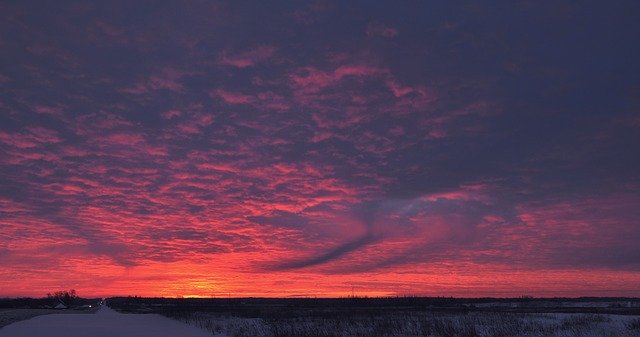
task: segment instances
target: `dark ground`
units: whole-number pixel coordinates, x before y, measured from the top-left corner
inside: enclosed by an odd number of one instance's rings
[[[487,312],[536,313],[580,313],[634,315],[640,315],[640,298],[634,298],[508,298],[436,298],[414,297],[380,298],[303,298],[288,299],[272,298],[185,299],[163,298],[117,297],[107,299],[108,306],[119,311],[134,313],[157,313],[173,315],[192,311],[213,313],[241,317],[253,317],[332,316],[348,314],[366,314],[373,315],[390,311],[397,312],[449,312],[454,313]]]

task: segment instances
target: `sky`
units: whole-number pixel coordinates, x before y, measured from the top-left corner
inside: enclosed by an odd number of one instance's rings
[[[41,296],[60,289],[75,289],[80,296],[326,297],[357,296],[640,296],[640,63],[640,4],[636,1],[308,1],[1,1],[0,6],[0,296]]]

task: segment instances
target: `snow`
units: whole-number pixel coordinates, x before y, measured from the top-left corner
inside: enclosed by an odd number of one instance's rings
[[[337,335],[345,337],[356,336],[382,336],[391,337],[420,336],[441,337],[445,336],[520,337],[640,337],[640,329],[631,327],[631,323],[640,321],[638,316],[579,314],[496,313],[492,312],[460,313],[404,313],[396,315],[390,312],[380,314],[373,319],[369,316],[350,315],[326,317],[317,317],[303,316],[292,318],[281,318],[266,320],[258,318],[246,318],[220,315],[206,312],[195,312],[182,319],[188,323],[215,332],[223,332],[231,336],[269,337],[286,335],[293,336],[323,335],[328,336]]]
[[[554,313],[550,314],[499,313],[483,312],[461,314],[431,313],[390,313],[382,314],[374,320],[367,316],[350,315],[331,317],[303,317],[268,320],[225,316],[204,312],[195,312],[183,319],[189,324],[155,314],[121,314],[103,305],[96,314],[66,312],[41,316],[15,323],[0,329],[0,337],[40,336],[55,337],[79,336],[98,337],[109,336],[126,337],[175,336],[179,337],[234,336],[268,337],[278,335],[302,336],[322,333],[328,335],[357,336],[388,336],[427,335],[435,337],[457,335],[467,335],[469,328],[479,336],[532,337],[546,336],[555,337],[640,337],[640,329],[631,327],[632,321],[636,327],[640,318],[635,316]],[[394,331],[389,331],[390,326],[394,327]]]
[[[103,305],[95,314],[56,314],[40,316],[12,324],[0,329],[0,337],[32,337],[36,336],[59,337],[73,337],[77,336],[106,337],[116,336],[121,337],[159,337],[166,336],[197,337],[212,337],[210,333],[201,329],[155,314],[121,314]],[[226,335],[217,335],[221,337]]]

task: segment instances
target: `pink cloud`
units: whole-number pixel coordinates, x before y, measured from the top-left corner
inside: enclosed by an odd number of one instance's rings
[[[63,109],[60,107],[48,106],[42,105],[38,105],[33,108],[33,109],[36,113],[57,116],[61,116],[63,113]]]
[[[476,184],[474,185],[465,185],[453,190],[445,192],[430,194],[422,196],[421,200],[425,201],[434,202],[440,200],[450,200],[467,201],[471,200],[482,201],[486,200],[487,198],[485,194],[489,186],[482,184]]]
[[[313,136],[311,140],[312,142],[317,143],[331,138],[335,136],[330,132],[326,131],[316,131]]]
[[[192,134],[199,134],[202,130],[204,128],[210,125],[214,122],[214,117],[210,114],[202,113],[198,113],[193,115],[187,120],[179,124],[177,128],[181,133]]]
[[[127,146],[139,144],[145,142],[144,138],[141,134],[133,133],[114,133],[106,136],[103,140],[110,144],[119,145],[125,145]]]
[[[366,65],[347,65],[345,66],[341,66],[337,68],[334,72],[334,76],[339,80],[346,76],[371,76],[386,72],[386,70]]]
[[[0,132],[0,142],[14,147],[22,149],[27,148],[32,148],[38,146],[38,143],[31,139],[26,138],[21,135],[12,134],[4,132]]]
[[[529,260],[532,265],[555,263],[559,265],[593,263],[605,263],[609,265],[625,264],[636,260],[637,252],[637,234],[634,226],[637,212],[638,196],[631,194],[617,194],[586,197],[575,197],[565,200],[558,199],[548,202],[535,202],[521,204],[515,208],[519,222],[504,226],[496,227],[496,246],[507,246],[516,243],[519,250],[512,252],[524,260]],[[618,252],[613,255],[602,254],[603,247]]]
[[[262,107],[266,108],[270,110],[289,110],[291,107],[290,103],[282,96],[274,93],[274,92],[269,91],[267,92],[262,92],[257,95],[259,102],[256,102],[257,108]]]
[[[388,72],[384,69],[361,64],[356,64],[354,65],[347,65],[341,66],[331,71],[322,71],[312,67],[304,67],[289,76],[291,83],[295,88],[307,91],[308,92],[316,92],[325,87],[327,87],[335,84],[346,77],[370,77]]]
[[[176,117],[178,117],[182,115],[182,112],[178,110],[169,110],[162,113],[162,117],[165,119],[172,119]]]
[[[422,101],[429,102],[435,100],[435,96],[431,90],[424,86],[404,86],[399,84],[396,80],[392,79],[387,79],[385,82],[387,86],[396,98],[400,98],[404,99],[400,102],[406,102],[410,100],[414,102]]]
[[[184,86],[175,79],[162,77],[158,76],[151,76],[147,83],[147,87],[154,90],[166,89],[171,91],[180,92],[184,91]]]
[[[61,140],[57,132],[52,130],[40,127],[27,127],[24,132],[18,133],[12,133],[0,132],[0,142],[20,149],[35,148],[47,144],[61,143]]]
[[[221,89],[217,89],[212,92],[211,95],[219,97],[227,103],[232,104],[248,104],[254,102],[254,97],[246,95],[240,93],[236,93],[228,91]]]
[[[200,114],[195,117],[196,124],[197,123],[202,126],[207,126],[212,124],[214,120],[213,116],[210,114]]]
[[[219,97],[226,103],[234,105],[241,104],[251,104],[257,109],[280,110],[290,110],[291,104],[282,96],[270,91],[262,92],[258,93],[255,97],[235,92],[228,91],[223,89],[218,89],[211,92],[211,97]]]
[[[121,91],[126,93],[133,94],[143,94],[149,92],[147,86],[142,83],[138,83],[133,86],[134,87],[129,87],[121,89]]]
[[[158,74],[154,74],[143,80],[138,82],[134,86],[121,89],[122,92],[133,94],[143,94],[158,90],[167,90],[182,93],[185,89],[184,85],[180,82],[183,77],[193,73],[171,68],[164,68]]]
[[[57,132],[53,130],[41,127],[27,127],[26,129],[31,135],[34,139],[41,143],[57,143],[62,142]]]
[[[433,139],[437,139],[444,138],[447,136],[447,132],[445,130],[439,129],[433,129],[435,130],[431,130],[428,132],[428,136],[427,138]]]
[[[399,85],[395,80],[387,80],[386,83],[389,89],[391,90],[395,97],[401,97],[411,93],[415,91],[414,88]]]
[[[401,136],[405,134],[405,131],[403,127],[399,126],[395,126],[389,130],[389,133],[394,136]]]
[[[149,155],[163,157],[168,155],[169,154],[168,150],[166,146],[161,146],[145,145],[140,148],[143,152]]]
[[[196,125],[191,123],[182,123],[177,127],[180,132],[187,134],[196,134],[200,133],[201,128]]]
[[[198,169],[203,170],[210,170],[223,172],[230,173],[236,173],[240,172],[239,169],[229,164],[223,163],[217,163],[219,164],[211,163],[202,163],[204,164],[199,164],[197,165]]]
[[[238,54],[231,54],[227,51],[224,52],[219,56],[218,63],[224,65],[233,66],[239,68],[244,68],[254,66],[259,63],[263,62],[271,58],[276,52],[276,48],[269,46],[261,46],[254,49]]]
[[[102,112],[79,116],[77,117],[73,126],[75,133],[82,136],[93,135],[98,130],[109,130],[124,129],[133,127],[133,123],[122,117],[111,113],[107,113],[100,111]]]
[[[301,69],[296,73],[291,75],[290,78],[293,84],[298,87],[315,87],[319,88],[324,87],[334,82],[335,78],[329,73],[324,72],[312,67],[306,67]]]
[[[91,151],[87,149],[76,146],[70,145],[65,146],[61,147],[60,152],[61,156],[66,157],[80,157],[87,156],[91,154]],[[106,173],[106,169],[104,172],[99,172],[102,173]]]

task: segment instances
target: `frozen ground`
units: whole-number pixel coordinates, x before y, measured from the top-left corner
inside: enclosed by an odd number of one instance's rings
[[[640,337],[640,316],[592,314],[559,314],[488,312],[397,312],[393,310],[363,313],[333,312],[329,310],[317,315],[301,314],[294,316],[264,315],[260,318],[241,317],[194,311],[173,315],[174,320],[157,314],[121,314],[103,305],[95,314],[79,313],[59,313],[35,317],[0,328],[0,337],[35,337],[39,336],[56,337],[89,336],[93,337],[112,336],[125,337],[168,336],[191,337],[215,336],[246,337],[284,337],[288,336],[329,337],[369,336],[374,337],[410,336],[445,337],[608,337]]]
[[[172,336],[189,337],[212,337],[211,333],[195,327],[155,314],[121,314],[103,305],[95,314],[55,314],[40,316],[8,325],[0,329],[0,337],[35,337],[39,336],[54,337],[72,337],[76,336],[89,337],[153,337]]]
[[[0,329],[3,327],[16,322],[28,319],[36,316],[56,313],[60,313],[60,310],[47,309],[0,309]]]
[[[585,314],[565,314],[493,313],[489,312],[448,314],[428,313],[383,314],[373,316],[301,317],[283,319],[279,318],[241,318],[196,312],[178,319],[215,333],[224,333],[233,337],[276,337],[295,336],[318,337],[342,337],[359,336],[382,337],[418,336],[437,337],[640,337],[640,318],[636,316]]]

